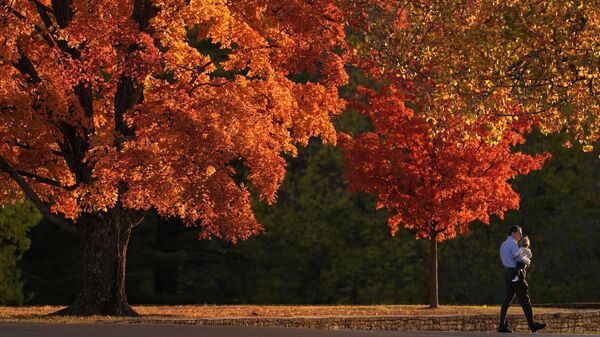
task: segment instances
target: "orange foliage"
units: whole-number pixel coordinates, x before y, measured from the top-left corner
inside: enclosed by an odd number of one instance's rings
[[[0,0],[0,9],[0,201],[0,205],[27,196],[47,215],[53,214],[73,224],[83,213],[106,212],[116,207],[133,210],[157,209],[161,215],[182,217],[191,225],[199,225],[202,237],[220,236],[233,241],[257,233],[261,228],[251,212],[249,187],[234,180],[235,170],[232,162],[240,160],[249,171],[248,180],[264,201],[273,202],[285,172],[284,152],[293,154],[313,136],[320,136],[329,143],[337,139],[329,117],[340,112],[344,103],[337,96],[337,87],[346,83],[347,76],[342,65],[345,56],[333,53],[344,46],[344,13],[333,1],[267,0],[225,1],[218,0],[98,1],[16,1]],[[287,75],[318,71],[324,74],[321,81],[303,84],[291,81]],[[214,47],[209,53],[197,46],[204,43]],[[190,32],[197,29],[197,36],[190,38]]]

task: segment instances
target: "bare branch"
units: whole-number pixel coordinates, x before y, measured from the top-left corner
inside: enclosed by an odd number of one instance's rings
[[[142,211],[130,211],[130,214],[129,219],[131,228],[135,228],[136,227],[144,220],[146,216],[146,212]]]

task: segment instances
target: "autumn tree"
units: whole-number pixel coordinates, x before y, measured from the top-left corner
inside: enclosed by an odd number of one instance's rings
[[[363,133],[353,138],[346,134],[340,134],[341,147],[345,150],[346,176],[352,190],[376,194],[378,198],[378,208],[386,208],[389,214],[388,223],[393,236],[402,226],[414,232],[417,239],[423,238],[431,241],[430,277],[430,307],[438,308],[438,263],[437,259],[438,243],[456,237],[458,233],[466,235],[470,224],[476,220],[489,224],[490,215],[502,216],[507,210],[519,208],[519,195],[512,189],[508,180],[516,176],[540,168],[549,155],[541,154],[533,156],[511,151],[511,146],[525,142],[522,133],[529,129],[531,122],[524,119],[517,119],[504,129],[502,137],[496,138],[488,123],[479,120],[469,124],[460,119],[455,119],[454,124],[434,128],[432,119],[417,115],[401,100],[406,97],[396,87],[384,87],[379,93],[362,89],[368,100],[361,111],[371,119],[375,131]]]
[[[274,202],[286,169],[282,153],[294,154],[298,145],[305,145],[311,136],[320,136],[325,142],[335,142],[335,131],[328,118],[340,112],[343,105],[336,92],[347,80],[339,51],[345,46],[343,11],[332,1],[269,0],[233,1],[132,0],[126,1],[40,0],[0,1],[0,204],[29,198],[47,219],[78,233],[84,250],[82,290],[71,305],[59,313],[70,315],[136,315],[127,302],[124,281],[127,246],[132,229],[142,220],[145,211],[154,208],[161,216],[182,218],[188,225],[197,227],[200,238],[220,237],[234,242],[262,231],[248,203],[251,188],[266,202]],[[299,83],[290,80],[290,75],[320,72],[315,82]],[[249,172],[246,180],[237,178],[235,168],[243,165]]]
[[[370,7],[367,23],[352,42],[357,62],[373,77],[388,81],[410,83],[406,89],[414,96],[411,100],[416,112],[438,120],[459,117],[467,121],[483,117],[499,136],[511,125],[511,116],[530,116],[544,134],[561,131],[569,135],[567,145],[574,141],[583,143],[585,151],[591,151],[593,142],[599,139],[600,118],[600,5],[599,1],[561,0],[542,1],[532,0],[485,1],[476,0],[454,1],[434,1],[362,0]]]

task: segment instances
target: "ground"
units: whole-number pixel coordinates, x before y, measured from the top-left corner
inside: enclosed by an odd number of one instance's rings
[[[166,336],[173,337],[298,337],[497,337],[505,336],[506,334],[483,332],[417,332],[395,331],[359,331],[355,330],[335,331],[308,329],[286,328],[229,327],[217,326],[169,325],[143,325],[115,324],[70,324],[66,325],[56,324],[12,324],[4,325],[0,324],[0,336],[5,337],[84,337],[162,337]],[[523,334],[511,334],[511,336],[531,336],[530,332]],[[560,336],[558,335],[542,334],[536,333],[536,335],[547,336]],[[569,334],[570,337],[575,336],[585,337],[587,335],[577,335]]]
[[[498,314],[499,306],[443,306],[437,309],[431,309],[424,305],[380,305],[358,306],[286,306],[268,305],[264,306],[250,305],[177,305],[163,306],[146,305],[133,307],[146,319],[167,318],[219,318],[242,317],[282,317],[305,316],[365,316],[398,315],[428,316],[447,315]],[[55,317],[47,315],[62,308],[61,306],[30,306],[26,307],[0,307],[0,323],[92,323],[100,321],[118,321],[123,319],[116,317],[103,316],[81,317]],[[535,314],[549,312],[569,312],[573,310],[560,308],[534,308]]]

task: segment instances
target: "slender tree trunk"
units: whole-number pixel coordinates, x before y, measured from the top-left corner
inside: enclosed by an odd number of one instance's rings
[[[439,308],[438,283],[438,260],[437,253],[438,249],[437,244],[437,233],[432,234],[431,244],[430,267],[430,295],[429,300],[430,308]]]
[[[79,316],[98,315],[131,316],[139,316],[128,303],[125,290],[125,277],[127,248],[133,225],[121,216],[120,212],[112,210],[108,213],[83,215],[76,224],[83,250],[82,266],[83,272],[83,284],[80,292],[73,303],[66,308],[55,313],[57,315]]]

